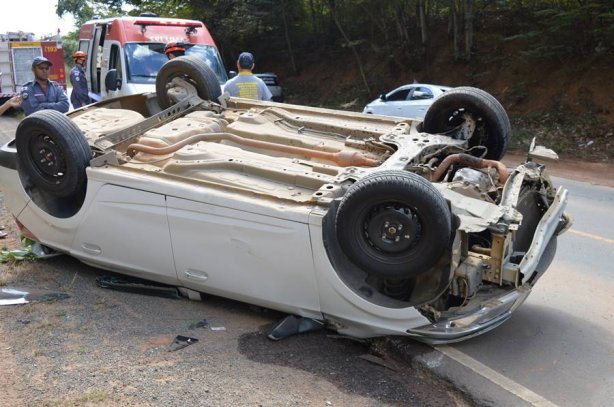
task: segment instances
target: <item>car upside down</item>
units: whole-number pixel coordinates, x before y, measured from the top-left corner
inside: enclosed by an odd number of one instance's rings
[[[51,110],[34,113],[20,122],[15,139],[0,150],[0,178],[7,208],[15,217],[23,234],[50,248],[100,268],[262,306],[322,322],[339,333],[357,337],[402,335],[433,344],[459,341],[487,331],[503,323],[524,300],[554,258],[557,237],[572,224],[565,211],[568,191],[554,186],[540,161],[555,154],[549,150],[533,146],[525,163],[511,169],[500,163],[512,134],[507,114],[496,99],[480,89],[465,87],[451,89],[434,102],[423,121],[419,121],[222,96],[214,72],[193,57],[178,57],[164,64],[158,75],[155,93],[126,96],[89,105],[65,115]]]

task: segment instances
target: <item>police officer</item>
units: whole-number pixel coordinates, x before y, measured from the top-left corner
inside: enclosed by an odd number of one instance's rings
[[[267,101],[272,99],[272,94],[264,82],[253,74],[252,71],[255,65],[253,55],[248,52],[242,52],[237,61],[237,68],[239,71],[238,75],[227,81],[223,90],[233,96]]]
[[[66,113],[69,108],[69,101],[62,87],[56,82],[48,80],[49,70],[52,64],[46,57],[39,56],[34,58],[32,65],[32,69],[35,79],[25,84],[21,94],[23,101],[21,106],[27,116],[39,110],[50,109],[56,110],[62,113]]]
[[[164,51],[169,60],[173,59],[180,56],[184,56],[186,51],[185,46],[183,42],[171,42],[166,44]]]
[[[90,100],[88,94],[88,87],[85,75],[85,66],[87,54],[82,51],[78,51],[73,54],[73,58],[75,62],[75,66],[70,70],[70,80],[73,87],[70,98],[71,103],[75,109],[79,108],[90,103]]]

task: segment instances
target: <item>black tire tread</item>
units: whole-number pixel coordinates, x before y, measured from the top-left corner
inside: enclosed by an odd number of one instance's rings
[[[81,193],[86,189],[87,179],[85,168],[89,165],[92,155],[91,149],[83,134],[76,124],[65,115],[55,110],[41,110],[25,118],[19,125],[16,132],[16,144],[19,161],[18,171],[23,172],[30,178],[33,183],[52,195],[60,197],[65,197]],[[31,131],[46,132],[58,144],[62,147],[64,157],[67,165],[66,178],[60,186],[48,182],[37,175],[37,170],[34,166],[32,157],[29,156],[29,147],[30,135]]]
[[[158,73],[156,80],[156,92],[160,106],[164,109],[169,107],[173,104],[167,94],[167,84],[174,78],[182,75],[186,75],[195,81],[198,95],[201,99],[217,102],[221,93],[221,89],[216,75],[203,60],[195,56],[183,56],[170,60],[164,64]]]
[[[446,250],[452,228],[451,215],[446,201],[436,188],[427,180],[413,173],[391,170],[373,173],[363,178],[350,187],[339,205],[335,222],[335,227],[341,248],[349,259],[356,265],[367,272],[391,278],[402,278],[411,277],[426,271],[437,262]],[[420,211],[429,212],[420,214],[421,220],[424,224],[427,237],[424,242],[420,242],[420,249],[399,259],[393,259],[389,262],[380,264],[369,259],[363,259],[355,242],[348,240],[345,231],[354,229],[357,221],[357,210],[365,200],[386,194],[386,200],[402,202],[406,197],[407,191],[412,191],[412,206],[418,207]]]
[[[495,97],[480,89],[471,87],[458,87],[448,91],[436,99],[426,113],[423,124],[424,131],[428,133],[441,133],[447,131],[447,118],[451,112],[467,105],[479,111],[485,118],[490,134],[485,146],[489,149],[486,158],[490,159],[499,160],[505,155],[511,136],[511,125],[507,114],[504,108]]]

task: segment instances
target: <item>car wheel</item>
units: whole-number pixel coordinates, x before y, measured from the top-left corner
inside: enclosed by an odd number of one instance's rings
[[[469,140],[469,147],[482,146],[488,149],[485,158],[499,160],[504,156],[511,136],[511,127],[508,116],[503,107],[493,96],[482,90],[471,87],[459,87],[447,91],[436,99],[429,108],[424,119],[423,126],[424,131],[428,133],[447,133],[452,132],[465,122],[465,113],[476,123],[476,127]]]
[[[156,92],[160,106],[165,109],[173,105],[173,103],[167,94],[168,86],[173,79],[177,77],[181,77],[188,80],[196,89],[199,97],[202,99],[216,102],[221,94],[221,87],[215,74],[202,59],[192,56],[182,56],[168,61],[162,67],[158,73],[156,80]]]
[[[369,274],[387,278],[410,278],[427,271],[438,262],[448,247],[452,230],[451,213],[443,196],[425,179],[415,174],[401,171],[382,171],[363,178],[350,187],[340,203],[336,217],[335,226],[337,238],[342,250],[351,262]]]
[[[72,120],[60,112],[53,110],[41,110],[25,118],[19,125],[16,132],[16,144],[18,159],[18,171],[22,177],[27,177],[31,183],[52,195],[58,197],[67,197],[84,193],[87,184],[86,169],[92,157],[90,146],[81,131]]]

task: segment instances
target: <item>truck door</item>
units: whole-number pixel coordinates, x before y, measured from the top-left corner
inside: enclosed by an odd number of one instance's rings
[[[93,38],[89,52],[88,66],[89,70],[89,80],[92,93],[99,95],[101,94],[101,75],[104,41],[108,24],[104,24],[97,24],[94,29]]]
[[[103,80],[101,96],[106,97],[115,97],[121,95],[121,89],[124,84],[125,78],[124,72],[122,70],[124,66],[122,59],[121,45],[119,41],[106,41],[103,53],[103,63],[105,65],[101,71]]]

